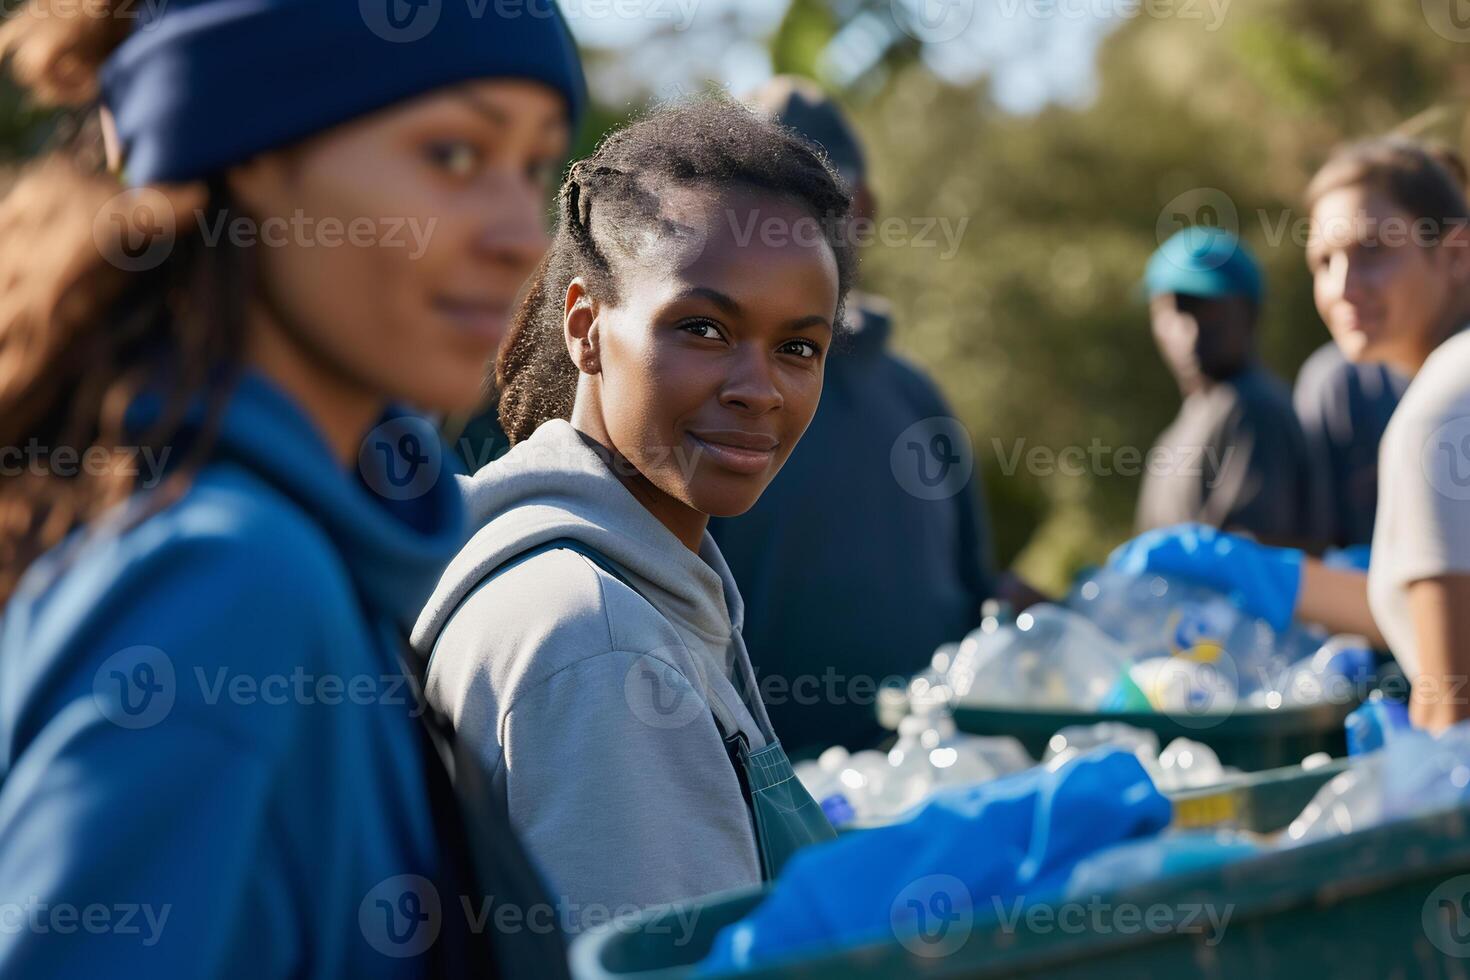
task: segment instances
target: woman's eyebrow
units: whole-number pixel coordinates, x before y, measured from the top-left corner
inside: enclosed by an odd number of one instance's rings
[[[508,122],[506,114],[502,109],[467,92],[461,92],[460,96],[463,102],[480,115],[499,127],[505,127]]]
[[[708,287],[690,287],[674,297],[674,302],[678,302],[696,298],[708,300],[717,306],[725,313],[732,316],[739,316],[743,310],[738,302],[730,296],[719,291]]]
[[[790,332],[797,332],[812,326],[825,327],[830,330],[832,329],[830,321],[826,317],[816,314],[812,314],[788,322],[784,328]]]

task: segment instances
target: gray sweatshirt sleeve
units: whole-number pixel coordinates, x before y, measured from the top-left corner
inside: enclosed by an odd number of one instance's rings
[[[564,905],[564,921],[575,931],[633,907],[682,899],[759,882],[760,872],[750,821],[735,773],[703,697],[682,671],[658,655],[611,651],[577,660],[518,695],[505,716],[502,728],[505,792],[510,818],[539,861],[554,899]]]

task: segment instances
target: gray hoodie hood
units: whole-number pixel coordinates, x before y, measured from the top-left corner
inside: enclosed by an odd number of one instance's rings
[[[472,475],[459,477],[470,527],[479,529],[446,569],[412,632],[413,647],[427,657],[452,614],[487,575],[521,553],[558,538],[573,538],[601,554],[619,568],[630,583],[686,640],[692,654],[705,658],[705,667],[745,687],[745,706],[759,726],[762,745],[771,731],[741,637],[743,606],[735,581],[713,538],[706,532],[696,555],[632,496],[602,458],[566,420],[555,419],[542,424],[529,439]]]

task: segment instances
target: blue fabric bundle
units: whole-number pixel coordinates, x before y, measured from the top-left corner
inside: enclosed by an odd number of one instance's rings
[[[585,85],[575,46],[554,0],[170,0],[142,22],[106,62],[101,73],[102,102],[113,114],[123,151],[126,178],[131,185],[192,180],[402,100],[470,79],[500,77],[537,80],[564,94],[574,128],[585,103]]]
[[[1074,759],[1054,772],[1039,767],[1009,777],[939,795],[908,822],[849,836],[799,854],[787,867],[769,898],[746,919],[722,931],[700,972],[745,970],[813,950],[884,941],[926,931],[928,913],[988,916],[996,902],[1008,904],[1019,898],[1033,901],[1060,894],[1075,864],[1106,846],[1155,834],[1170,823],[1172,809],[1133,754],[1113,748],[1103,748]],[[944,903],[928,901],[941,891]]]

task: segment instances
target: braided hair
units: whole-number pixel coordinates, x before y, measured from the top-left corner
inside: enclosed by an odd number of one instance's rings
[[[818,148],[795,133],[730,100],[716,99],[667,106],[606,137],[590,157],[572,166],[557,197],[558,224],[550,249],[537,269],[511,325],[496,364],[500,422],[512,445],[524,440],[544,421],[571,416],[579,375],[564,342],[564,300],[569,283],[579,276],[602,302],[617,303],[617,258],[628,255],[636,242],[677,238],[680,228],[662,209],[671,190],[694,187],[715,189],[747,188],[786,198],[802,205],[819,223],[837,261],[839,302],[835,322],[841,323],[843,302],[855,274],[856,256],[844,229],[852,208],[849,191]]]

